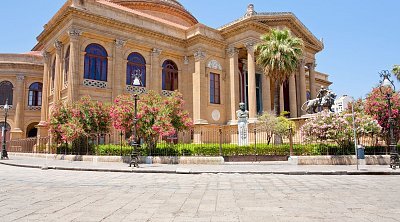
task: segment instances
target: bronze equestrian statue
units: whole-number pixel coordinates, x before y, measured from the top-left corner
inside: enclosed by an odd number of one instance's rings
[[[324,89],[323,85],[318,93],[317,98],[315,99],[310,100],[303,104],[301,109],[309,114],[312,114],[317,113],[316,109],[320,107],[322,108],[327,107],[329,111],[333,112],[332,107],[337,96],[337,95],[330,90],[325,88]]]

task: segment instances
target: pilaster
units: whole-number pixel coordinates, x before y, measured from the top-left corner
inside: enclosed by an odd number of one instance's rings
[[[68,87],[68,100],[72,102],[77,101],[79,96],[79,82],[80,78],[79,73],[79,67],[80,55],[79,51],[80,45],[79,41],[82,34],[81,30],[76,29],[72,29],[68,31],[68,34],[70,38],[70,53],[69,66]]]
[[[126,66],[127,66],[125,57],[124,59],[123,56],[123,51],[127,41],[119,39],[115,39],[114,42],[114,57],[113,72],[114,72],[112,100],[113,100],[119,95],[123,94],[124,91],[126,86]]]
[[[193,73],[193,114],[194,124],[198,125],[201,124],[208,124],[208,122],[203,118],[202,111],[205,112],[204,108],[207,106],[208,93],[207,85],[205,81],[206,67],[205,61],[206,53],[202,49],[198,49],[194,52],[195,66],[195,73]],[[201,94],[203,93],[207,93],[206,95]]]
[[[25,80],[25,76],[23,75],[17,75],[16,78],[16,84],[14,94],[15,99],[13,100],[16,102],[15,107],[14,125],[14,129],[11,132],[13,140],[14,139],[24,138],[23,137],[23,129],[22,131],[23,126],[22,124],[24,121],[23,109],[24,109],[24,99]]]
[[[151,79],[154,81],[150,81],[150,85],[148,87],[149,89],[159,93],[161,93],[162,89],[162,73],[160,61],[160,56],[162,52],[162,49],[157,48],[153,48],[151,52],[151,76],[147,79]]]
[[[40,137],[44,137],[48,136],[47,120],[48,114],[48,103],[49,105],[48,98],[50,88],[49,81],[49,77],[50,73],[49,72],[51,64],[50,59],[50,55],[48,52],[44,51],[42,53],[44,60],[44,67],[43,80],[42,97],[41,118],[40,122],[38,125],[38,134]]]
[[[62,50],[64,45],[59,41],[55,41],[54,46],[56,49],[56,54],[55,71],[54,88],[53,103],[55,104],[59,102],[60,98],[60,83],[61,78],[62,58]]]

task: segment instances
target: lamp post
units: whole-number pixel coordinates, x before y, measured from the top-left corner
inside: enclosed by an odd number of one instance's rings
[[[6,143],[7,125],[7,117],[9,108],[8,103],[8,99],[6,99],[6,102],[4,106],[5,118],[3,128],[3,137],[2,146],[1,159],[5,159],[6,157],[8,160],[8,154],[6,150]]]
[[[385,71],[380,72],[380,77],[383,78],[380,83],[380,89],[381,93],[385,95],[388,104],[389,124],[389,135],[390,139],[389,143],[390,153],[390,167],[396,170],[396,166],[399,165],[399,155],[396,146],[396,141],[394,135],[394,120],[392,114],[392,106],[391,102],[392,96],[395,91],[395,86],[393,82],[390,79],[391,73],[387,70],[383,70]]]
[[[133,121],[134,125],[133,134],[133,138],[131,143],[132,149],[131,161],[130,166],[131,166],[133,162],[134,166],[138,166],[137,159],[137,148],[139,144],[138,145],[137,132],[137,121],[138,123],[137,114],[137,107],[138,95],[134,89],[132,90],[136,93],[134,93],[134,117]],[[136,70],[134,74],[132,72],[131,77],[131,85],[134,87],[139,87],[141,86],[140,75],[141,74],[140,70]]]

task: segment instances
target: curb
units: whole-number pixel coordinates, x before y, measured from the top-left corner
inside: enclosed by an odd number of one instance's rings
[[[132,169],[121,170],[121,169],[90,168],[67,167],[47,166],[27,165],[23,164],[7,163],[0,161],[0,164],[10,166],[25,168],[30,168],[46,170],[74,171],[99,172],[124,173],[149,174],[184,174],[188,175],[211,174],[238,174],[245,175],[243,174],[266,175],[318,175],[400,175],[400,171],[192,171],[189,169],[165,170],[160,170]]]

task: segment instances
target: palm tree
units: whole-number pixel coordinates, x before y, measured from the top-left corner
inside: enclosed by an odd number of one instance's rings
[[[392,71],[400,82],[400,65],[394,65],[393,71]]]
[[[304,45],[302,40],[296,37],[292,36],[290,31],[286,29],[281,30],[277,29],[271,29],[271,31],[261,36],[262,43],[257,44],[256,49],[258,56],[256,62],[264,68],[264,74],[270,77],[274,82],[274,86],[275,90],[274,95],[274,112],[278,117],[280,114],[279,106],[280,96],[280,87],[297,69],[299,62],[303,54]]]

